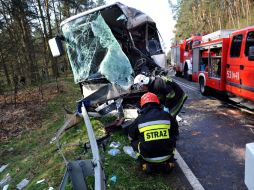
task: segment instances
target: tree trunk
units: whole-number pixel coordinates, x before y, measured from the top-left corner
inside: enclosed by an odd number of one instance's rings
[[[51,38],[52,38],[52,29],[50,17],[49,7],[48,0],[45,1],[46,5],[45,4],[46,8],[46,15],[48,23],[48,32],[49,30],[48,37]],[[59,77],[59,74],[57,64],[57,60],[53,58],[53,57],[50,53],[50,57],[49,55],[50,59],[52,68],[53,74],[55,77]]]
[[[11,84],[11,82],[8,70],[5,60],[2,54],[2,51],[1,53],[1,60],[4,72],[5,76],[8,86],[12,85]]]

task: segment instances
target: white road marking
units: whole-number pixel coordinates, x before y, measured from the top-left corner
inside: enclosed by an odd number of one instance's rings
[[[194,190],[204,190],[203,186],[201,185],[199,181],[188,166],[179,153],[175,148],[175,159],[177,159],[176,161],[184,174],[192,187],[193,187]]]

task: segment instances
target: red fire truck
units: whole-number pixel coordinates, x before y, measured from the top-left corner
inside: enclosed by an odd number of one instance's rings
[[[254,26],[253,26],[242,29],[233,31],[219,31],[202,37],[202,43],[193,47],[193,53],[192,60],[193,64],[192,71],[192,80],[198,82],[200,86],[200,92],[204,95],[209,93],[211,88],[222,92],[226,92],[232,99],[240,103],[249,107],[254,108],[254,104],[249,101],[254,101]],[[232,34],[226,34],[227,32]]]
[[[186,79],[191,80],[192,70],[192,46],[200,43],[202,38],[201,36],[193,36],[189,38],[180,42],[179,44],[176,44],[171,47],[171,65],[173,65],[176,73],[176,76],[184,76]]]

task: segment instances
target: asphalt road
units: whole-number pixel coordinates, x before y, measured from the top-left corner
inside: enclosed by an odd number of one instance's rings
[[[206,190],[243,190],[247,189],[244,183],[244,167],[245,147],[246,143],[254,142],[254,115],[243,112],[239,109],[228,105],[225,101],[218,99],[219,95],[206,97],[202,96],[199,92],[197,83],[190,82],[183,79],[173,77],[176,82],[182,87],[189,97],[179,116],[183,119],[180,123],[180,138],[177,143],[177,149],[189,167],[202,185]]]

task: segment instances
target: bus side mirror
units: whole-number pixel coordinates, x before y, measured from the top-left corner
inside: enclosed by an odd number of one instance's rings
[[[53,57],[58,57],[64,54],[64,51],[61,39],[59,36],[57,36],[49,40],[49,44]]]
[[[248,60],[253,61],[254,59],[254,46],[250,46],[249,49]]]

